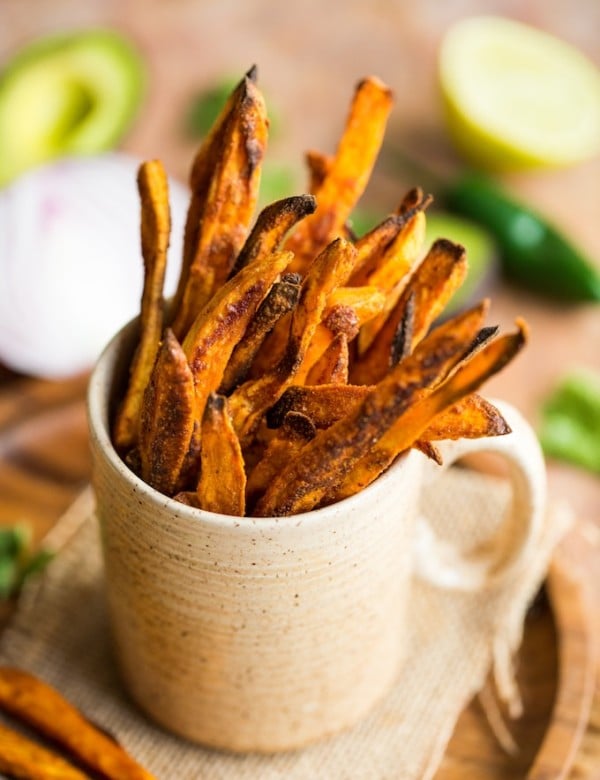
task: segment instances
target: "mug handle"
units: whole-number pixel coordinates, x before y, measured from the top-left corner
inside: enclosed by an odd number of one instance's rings
[[[541,533],[544,518],[546,494],[546,476],[544,458],[538,441],[531,427],[514,407],[505,402],[492,400],[511,428],[511,432],[503,436],[435,442],[443,457],[443,467],[427,461],[422,490],[427,490],[443,471],[459,458],[477,452],[486,452],[500,455],[507,461],[512,497],[506,515],[495,534],[487,540],[484,545],[466,554],[447,541],[438,537],[425,516],[418,517],[415,541],[415,574],[423,580],[442,588],[471,591],[496,585],[517,572],[529,558]]]

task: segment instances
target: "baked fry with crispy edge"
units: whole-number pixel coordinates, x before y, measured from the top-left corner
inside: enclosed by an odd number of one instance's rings
[[[462,283],[467,273],[466,255],[463,247],[444,239],[438,239],[414,272],[398,301],[375,336],[369,348],[356,362],[351,372],[351,381],[361,384],[369,384],[380,380],[392,364],[394,353],[393,346],[397,330],[402,324],[404,314],[408,301],[412,297],[414,310],[411,330],[412,340],[411,349],[422,339],[433,321],[437,318],[452,295]]]
[[[263,97],[251,79],[247,75],[237,88],[224,110],[225,114],[217,123],[217,131],[203,145],[193,167],[191,177],[192,195],[185,228],[184,253],[180,279],[174,303],[174,317],[172,328],[179,339],[183,339],[198,313],[228,277],[236,258],[246,239],[258,196],[262,160],[267,145],[268,122]]]
[[[195,405],[193,376],[182,348],[171,330],[167,328],[143,400],[139,444],[139,459],[142,479],[157,490],[170,496],[176,491],[185,459],[189,449],[195,422]]]
[[[245,512],[245,495],[246,477],[242,453],[239,441],[232,425],[227,406],[227,400],[225,396],[213,393],[208,397],[202,421],[201,432],[201,472],[197,487],[198,504],[202,509],[226,515],[243,516]]]
[[[392,369],[366,396],[352,412],[328,428],[319,431],[316,437],[303,449],[301,457],[286,465],[258,503],[254,512],[260,516],[278,516],[308,511],[321,505],[323,499],[336,489],[345,476],[368,451],[376,446],[377,442],[402,414],[419,399],[421,392],[435,388],[472,347],[487,307],[484,303],[451,321],[439,327],[418,346],[414,353]]]
[[[171,227],[167,177],[161,162],[156,160],[141,163],[137,179],[141,203],[141,242],[144,267],[144,279],[139,327],[140,331],[139,341],[131,364],[128,387],[117,414],[113,430],[113,441],[118,452],[125,453],[137,443],[143,394],[148,383],[159,347],[163,325],[163,289]]]
[[[57,780],[89,780],[89,776],[80,771],[57,754],[31,740],[22,734],[0,724],[0,771],[17,780],[48,780],[53,777]]]
[[[315,260],[303,282],[298,302],[292,314],[288,339],[285,352],[279,362],[272,370],[256,380],[249,380],[236,389],[229,398],[231,415],[243,448],[247,445],[265,410],[272,405],[291,382],[300,369],[310,342],[319,323],[329,294],[336,286],[345,283],[352,269],[356,254],[351,244],[343,239],[338,239],[326,247]]]
[[[281,468],[284,463],[298,456],[304,445],[316,436],[316,427],[310,418],[300,412],[292,411],[285,415],[281,426],[266,448],[262,457],[250,472],[246,488],[246,501],[247,509],[251,512],[256,500],[262,495]]]
[[[323,175],[314,192],[317,200],[317,208],[315,213],[302,222],[289,238],[285,246],[295,253],[296,259],[292,270],[304,273],[313,257],[332,241],[344,233],[344,226],[355,204],[365,188],[382,143],[387,120],[392,106],[392,93],[378,78],[370,77],[359,82],[355,90],[344,130],[334,157],[328,166],[323,165],[321,171]],[[313,184],[318,177],[313,175]]]
[[[228,394],[246,379],[248,371],[254,358],[267,336],[282,317],[293,309],[298,300],[300,289],[300,276],[296,274],[284,274],[279,282],[275,283],[260,305],[256,313],[250,322],[243,336],[234,349],[224,371],[224,375],[219,388],[220,393]]]
[[[14,668],[0,667],[0,709],[15,717],[34,730],[63,748],[81,763],[109,780],[154,780],[153,776],[141,766],[121,747],[95,727],[69,702],[51,686],[27,672]]]
[[[387,432],[353,468],[347,472],[344,478],[325,498],[324,503],[333,503],[356,493],[374,481],[393,461],[398,455],[409,447],[426,430],[432,419],[465,396],[477,390],[483,382],[499,371],[522,349],[527,339],[527,325],[521,320],[517,320],[517,332],[506,334],[486,343],[479,349],[475,349],[456,367],[449,377],[430,394],[420,399],[401,415]]]

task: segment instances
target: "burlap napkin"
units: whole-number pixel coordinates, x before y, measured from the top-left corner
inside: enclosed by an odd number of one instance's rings
[[[270,757],[229,755],[213,752],[177,739],[149,723],[126,698],[113,663],[103,597],[101,560],[91,492],[86,491],[55,528],[51,542],[62,549],[42,577],[25,590],[16,616],[0,643],[0,662],[29,669],[58,688],[96,722],[112,732],[131,753],[161,780],[306,780],[313,777],[322,780],[427,780],[436,772],[460,712],[483,686],[493,667],[505,695],[511,695],[510,659],[519,644],[525,611],[542,580],[554,548],[569,523],[564,511],[552,508],[547,512],[543,535],[530,564],[518,579],[481,594],[443,592],[417,581],[411,607],[409,657],[393,690],[368,717],[352,730],[300,751]],[[425,498],[425,510],[439,525],[440,531],[452,537],[458,533],[466,548],[494,529],[508,500],[508,488],[502,481],[453,468],[436,483],[436,491]]]

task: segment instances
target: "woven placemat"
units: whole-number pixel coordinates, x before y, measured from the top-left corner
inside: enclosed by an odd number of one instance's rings
[[[530,562],[514,580],[480,594],[445,592],[416,581],[410,611],[410,652],[396,685],[374,711],[353,729],[299,751],[267,757],[253,755],[239,756],[214,752],[176,738],[150,723],[126,697],[113,660],[103,593],[103,570],[92,493],[87,489],[54,528],[48,542],[60,551],[43,575],[24,589],[17,613],[0,641],[0,662],[30,670],[56,687],[96,722],[110,732],[160,780],[306,780],[314,778],[321,780],[426,780],[435,774],[461,711],[482,688],[492,669],[505,690],[511,688],[510,661],[519,644],[526,609],[542,582],[554,548],[569,525],[566,511],[552,506],[546,513],[543,534]],[[425,499],[425,510],[447,535],[470,539],[479,538],[494,531],[508,501],[508,487],[503,481],[456,468],[446,473]]]

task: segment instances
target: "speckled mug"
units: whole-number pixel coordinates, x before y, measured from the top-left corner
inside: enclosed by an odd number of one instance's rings
[[[115,397],[123,381],[136,330],[133,322],[110,343],[96,365],[89,387],[88,409],[93,459],[93,477],[104,555],[109,612],[117,659],[126,688],[145,713],[168,730],[202,744],[226,750],[272,752],[298,747],[354,724],[387,692],[396,677],[405,652],[406,618],[413,576],[425,577],[441,587],[483,588],[524,564],[540,530],[545,490],[543,459],[532,431],[513,408],[501,406],[514,432],[495,439],[442,443],[446,464],[466,453],[487,449],[505,455],[511,468],[514,503],[496,543],[486,545],[486,553],[467,561],[439,542],[418,512],[418,498],[424,484],[433,490],[432,475],[442,472],[416,451],[402,457],[372,485],[353,497],[317,511],[284,518],[239,518],[206,512],[180,504],[151,489],[126,467],[113,448],[107,431]]]

